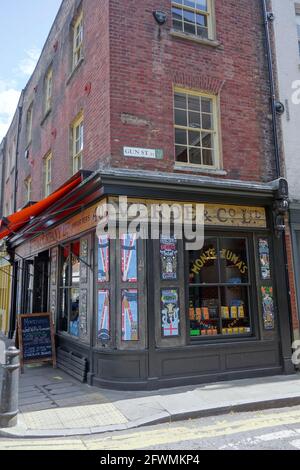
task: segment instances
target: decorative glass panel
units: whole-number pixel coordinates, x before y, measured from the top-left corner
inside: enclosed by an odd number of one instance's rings
[[[271,287],[262,286],[261,288],[262,298],[263,318],[264,328],[266,330],[273,330],[275,326],[274,313],[274,305],[273,292],[273,288]]]
[[[123,282],[136,283],[137,281],[137,239],[136,234],[126,234],[122,235],[121,244],[121,260],[122,280]]]
[[[138,293],[137,289],[127,289],[122,291],[122,341],[139,341],[138,326]]]
[[[160,248],[161,270],[161,280],[177,280],[178,253],[177,244],[177,240],[174,238],[161,238],[160,243]]]
[[[88,290],[86,289],[81,289],[80,294],[80,328],[81,336],[86,336],[88,331],[87,320],[87,314],[88,304],[87,306],[88,300]]]
[[[270,263],[270,256],[269,243],[268,239],[264,238],[260,238],[259,241],[259,253],[260,267],[261,279],[266,280],[270,280],[271,278]]]
[[[109,290],[99,290],[98,293],[98,331],[97,336],[100,341],[110,341],[110,305]]]
[[[88,279],[88,241],[87,239],[83,239],[82,241],[81,239],[80,252],[80,282],[83,283],[87,283]]]
[[[162,332],[162,337],[168,337],[179,336],[179,325],[180,321],[179,316],[180,309],[179,308],[179,298],[178,289],[165,289],[161,291],[161,310]]]
[[[99,237],[98,242],[98,282],[109,282],[109,268],[110,270],[109,264],[110,266],[109,257],[109,244],[110,244],[108,235],[103,235]]]

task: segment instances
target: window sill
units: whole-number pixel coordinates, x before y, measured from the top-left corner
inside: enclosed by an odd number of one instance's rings
[[[220,176],[227,176],[227,171],[225,170],[213,168],[205,168],[195,165],[196,166],[191,165],[177,164],[175,162],[174,169],[176,171],[182,171],[196,173],[208,174]]]
[[[49,108],[46,112],[41,121],[40,125],[43,126],[43,125],[47,119],[50,114],[51,114],[52,108]]]
[[[221,43],[220,42],[215,40],[205,39],[195,36],[195,35],[182,32],[171,29],[170,31],[170,35],[177,38],[189,40],[200,44],[205,45],[216,48],[220,48],[221,47]]]
[[[78,62],[77,64],[73,69],[67,79],[66,84],[67,85],[69,84],[72,79],[74,75],[80,67],[81,65],[84,61],[84,57],[81,57],[81,58]]]

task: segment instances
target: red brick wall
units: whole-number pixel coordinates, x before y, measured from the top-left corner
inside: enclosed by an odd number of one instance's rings
[[[65,0],[47,42],[37,67],[25,91],[21,134],[20,142],[18,208],[24,204],[23,180],[31,174],[33,183],[32,200],[39,200],[43,195],[43,157],[51,150],[53,154],[52,171],[53,191],[61,185],[72,175],[70,140],[70,124],[82,109],[84,113],[84,147],[83,164],[85,169],[94,170],[98,168],[101,161],[105,162],[110,154],[109,145],[109,69],[108,0],[101,0],[101,8],[99,8],[99,0],[83,0],[84,18],[84,60],[70,79],[70,59],[72,48],[70,38],[70,26],[80,3],[75,0]],[[46,71],[51,63],[53,67],[53,96],[52,111],[43,123],[44,93],[44,79]],[[29,149],[30,156],[28,160],[24,158],[26,146],[26,115],[28,107],[34,101],[32,144]],[[89,84],[91,88],[88,94]]]
[[[264,52],[262,11],[260,1],[239,0],[238,5],[236,1],[224,0],[216,1],[216,19],[217,39],[221,44],[219,48],[210,47],[191,41],[174,37],[170,34],[171,24],[171,0],[161,0],[158,5],[156,0],[134,1],[110,0],[111,82],[112,166],[156,169],[174,171],[173,84],[198,90],[220,91],[222,142],[224,167],[230,178],[249,180],[271,180],[273,176],[273,156],[269,98],[268,75]],[[142,160],[122,157],[122,146],[134,146],[163,149],[165,156],[164,161]],[[161,27],[161,35],[151,12],[158,7],[168,13],[168,24]],[[122,113],[127,113],[141,120],[136,124],[121,122]]]

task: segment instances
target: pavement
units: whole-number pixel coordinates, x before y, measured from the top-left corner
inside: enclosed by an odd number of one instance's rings
[[[228,381],[204,385],[180,387],[155,391],[118,391],[96,388],[78,382],[60,370],[47,365],[27,365],[20,379],[19,414],[17,426],[0,430],[0,436],[15,438],[43,438],[93,435],[116,431],[123,431],[145,426],[218,415],[231,412],[251,411],[300,405],[300,374]]]

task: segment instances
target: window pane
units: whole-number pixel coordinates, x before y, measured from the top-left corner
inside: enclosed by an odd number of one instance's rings
[[[197,35],[202,38],[208,39],[208,28],[203,27],[199,27],[198,25],[197,30]]]
[[[187,107],[187,102],[186,95],[184,94],[179,93],[175,93],[174,100],[174,104],[175,108],[184,109],[188,108]]]
[[[190,7],[195,8],[195,1],[191,0],[183,0],[183,4]]]
[[[211,114],[202,114],[202,127],[203,129],[207,129],[211,130],[213,129],[213,125],[212,116]]]
[[[251,333],[250,320],[248,304],[248,287],[240,286],[221,287],[221,306],[222,328],[222,334],[226,335],[247,334]]]
[[[200,132],[193,131],[189,131],[188,133],[189,137],[189,146],[198,147],[200,147],[201,137],[201,136]]]
[[[196,0],[196,8],[203,11],[208,11],[208,4],[207,0]]]
[[[189,148],[189,162],[192,164],[196,164],[201,165],[202,161],[202,152],[200,148]]]
[[[109,290],[99,290],[98,293],[98,331],[97,336],[100,341],[110,341],[110,307]]]
[[[121,265],[122,277],[122,282],[128,282],[133,283],[137,282],[137,240],[135,234],[126,234],[122,235],[121,244],[121,259],[122,267]]]
[[[189,287],[189,308],[190,330],[190,336],[215,336],[220,334],[219,304],[219,292],[218,287]]]
[[[80,292],[79,288],[73,288],[69,291],[71,291],[71,301],[70,322],[70,334],[73,336],[79,337],[79,298]]]
[[[213,166],[214,164],[214,150],[202,149],[202,161],[203,165]]]
[[[191,23],[184,22],[184,30],[186,33],[195,35],[196,31],[196,29],[195,24]]]
[[[138,326],[138,293],[137,289],[131,289],[127,290],[122,290],[122,341],[139,341]]]
[[[174,20],[173,21],[173,28],[176,30],[183,31],[183,25],[182,21]]]
[[[196,22],[198,26],[203,27],[207,27],[207,18],[206,16],[197,14],[196,17]]]
[[[179,330],[180,324],[180,320],[179,315],[180,311],[179,304],[179,296],[178,289],[165,289],[161,291],[161,310],[162,332],[162,337],[172,337],[181,335]]]
[[[175,142],[176,144],[187,145],[187,134],[186,130],[179,129],[175,129]]]
[[[181,126],[187,126],[187,115],[185,110],[177,110],[176,108],[175,113],[175,124]]]
[[[188,156],[187,147],[177,146],[176,147],[176,161],[184,163],[187,163],[188,161]]]
[[[212,113],[212,101],[211,99],[202,97],[201,100],[201,107],[202,113]]]
[[[211,148],[213,147],[212,134],[210,133],[206,133],[202,132],[201,135],[202,140],[201,145],[202,147],[207,148]]]
[[[196,128],[201,128],[201,124],[200,113],[193,112],[189,112],[189,127]]]
[[[190,284],[214,284],[219,282],[218,265],[218,255],[217,240],[213,238],[210,239],[206,239],[203,249],[199,251],[189,251],[189,280]]]
[[[109,269],[110,264],[109,259],[109,236],[107,235],[103,235],[98,238],[98,282],[109,282]]]
[[[245,239],[231,238],[222,238],[220,241],[220,257],[221,279],[221,283],[239,284],[244,283],[248,283],[248,271],[247,248],[246,241]]]
[[[182,9],[180,9],[173,7],[172,10],[172,15],[174,20],[182,20]]]
[[[189,111],[193,111],[200,112],[200,97],[188,95],[188,105]]]
[[[193,23],[194,25],[195,21],[195,13],[187,10],[183,10],[183,17],[184,21]]]

